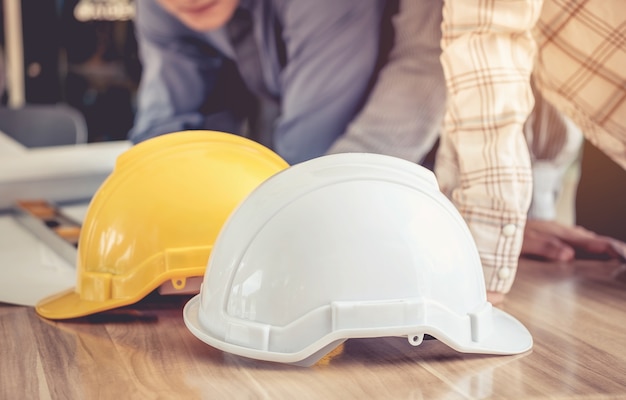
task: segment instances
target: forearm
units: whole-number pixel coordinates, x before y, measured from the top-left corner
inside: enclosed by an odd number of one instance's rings
[[[483,265],[487,289],[491,291],[507,292],[512,285],[522,244],[525,220],[530,202],[532,184],[529,153],[523,133],[523,124],[532,108],[533,98],[529,82],[533,64],[534,46],[530,31],[541,9],[541,1],[494,1],[489,8],[471,0],[449,0],[445,2],[442,30],[442,60],[448,93],[448,103],[436,169],[442,190],[449,196],[464,217],[475,239]]]
[[[328,153],[351,152],[370,152],[386,154],[417,162],[421,162],[432,147],[439,135],[445,107],[445,83],[439,58],[441,51],[440,47],[441,33],[441,5],[438,1],[424,2],[417,2],[413,0],[400,0],[399,10],[393,19],[394,43],[376,79],[375,84],[364,107],[350,124],[345,134],[338,138]]]
[[[342,134],[362,103],[375,66],[379,41],[379,28],[382,11],[382,2],[378,0],[361,1],[356,8],[354,2],[327,0],[327,5],[310,2],[300,2],[298,8],[292,5],[293,10],[288,11],[289,19],[284,31],[289,62],[282,73],[281,84],[284,89],[281,113],[274,136],[275,150],[286,160],[292,164],[323,155],[338,136]]]

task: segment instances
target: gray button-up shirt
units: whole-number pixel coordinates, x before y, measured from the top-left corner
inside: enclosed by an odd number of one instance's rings
[[[270,139],[272,149],[292,164],[322,155],[344,131],[362,103],[373,73],[378,52],[380,22],[384,0],[252,0],[241,2],[240,6],[251,10],[254,20],[254,35],[261,57],[262,77],[266,91],[279,105],[280,113]],[[227,65],[234,65],[234,52],[224,28],[206,32],[198,32],[190,29],[164,10],[155,0],[137,1],[136,29],[143,72],[139,90],[135,124],[128,137],[136,143],[160,134],[191,129],[208,129],[240,133],[241,112],[234,86],[231,91],[224,70]]]

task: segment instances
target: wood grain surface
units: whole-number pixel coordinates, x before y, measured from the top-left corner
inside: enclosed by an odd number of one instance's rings
[[[0,399],[382,399],[626,399],[626,266],[611,262],[590,261],[561,264],[522,260],[514,287],[500,307],[517,318],[533,333],[534,347],[530,352],[513,356],[462,355],[436,340],[427,340],[414,348],[403,338],[351,339],[312,367],[306,368],[252,360],[221,352],[199,341],[185,328],[181,310],[189,297],[152,295],[132,306],[70,321],[54,322],[40,318],[32,308],[0,303]]]

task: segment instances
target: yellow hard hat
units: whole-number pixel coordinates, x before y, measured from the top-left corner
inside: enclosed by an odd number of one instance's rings
[[[187,278],[200,276],[204,274],[213,244],[223,224],[234,209],[252,190],[269,177],[289,166],[282,158],[262,145],[240,136],[214,131],[184,131],[158,136],[136,145],[119,156],[113,171],[99,188],[90,202],[81,231],[77,252],[77,284],[75,288],[43,299],[36,306],[37,313],[45,318],[64,319],[83,316],[135,303],[167,281],[177,289],[183,289]]]

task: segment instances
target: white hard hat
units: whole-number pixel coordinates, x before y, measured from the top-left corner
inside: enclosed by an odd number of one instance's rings
[[[348,338],[406,336],[411,344],[418,345],[427,333],[462,353],[517,354],[532,348],[532,337],[526,328],[512,316],[493,307],[487,300],[480,259],[470,232],[460,214],[440,191],[433,174],[419,165],[397,158],[374,154],[356,153],[328,155],[295,165],[274,175],[251,192],[229,217],[219,234],[209,261],[200,294],[191,299],[184,308],[184,320],[189,330],[202,341],[221,350],[250,358],[309,366]]]

